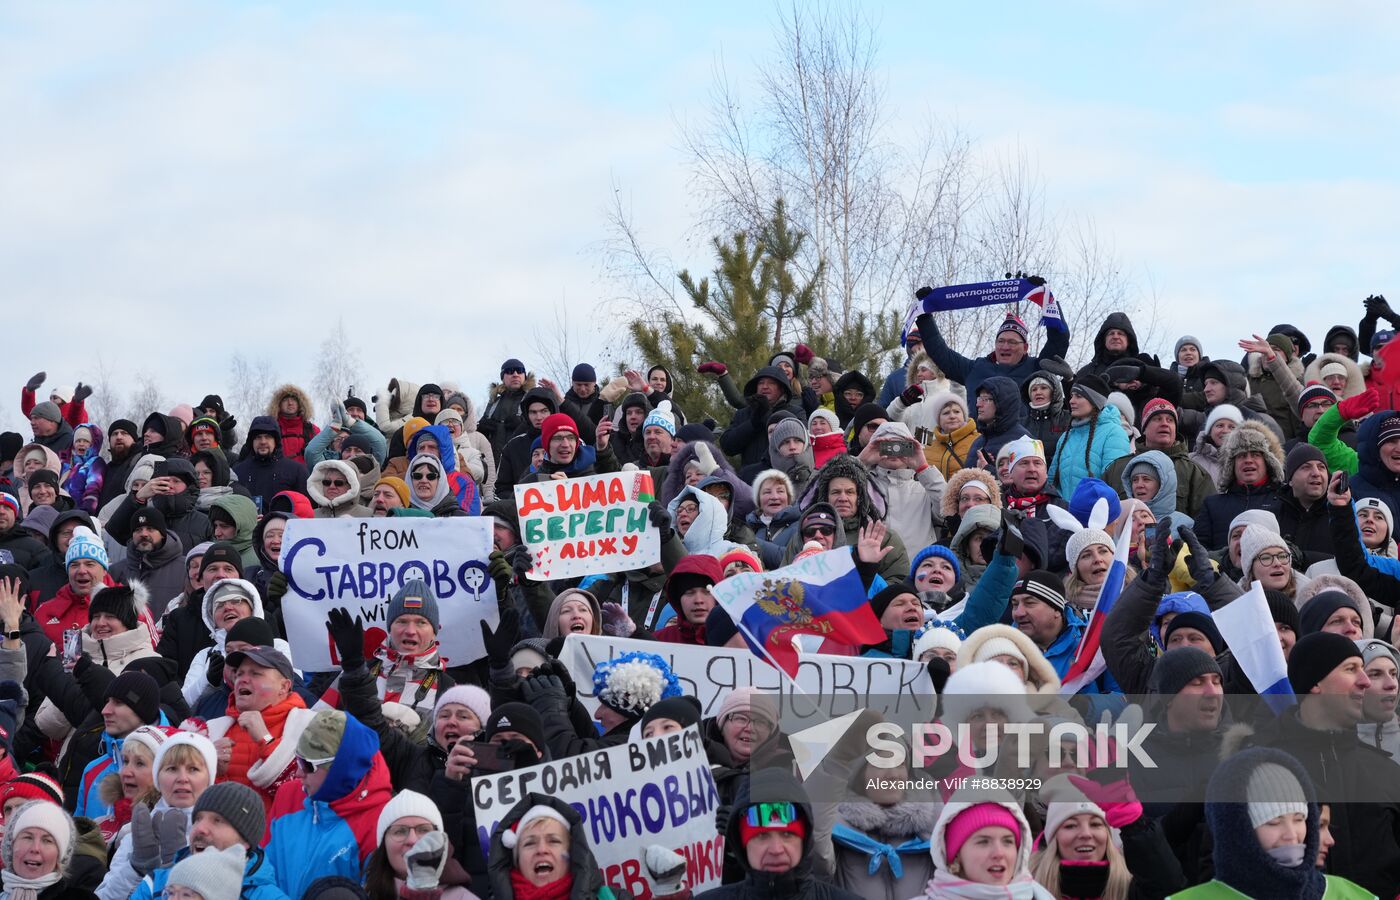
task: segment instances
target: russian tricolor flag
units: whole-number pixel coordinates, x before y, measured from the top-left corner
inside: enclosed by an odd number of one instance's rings
[[[1121,593],[1125,583],[1129,553],[1131,528],[1125,526],[1118,537],[1115,548],[1115,556],[1101,589],[1076,653],[1062,680],[1060,693],[1065,696],[1073,695],[1095,680],[1107,668],[1101,649],[1101,637],[1104,621]]]
[[[801,635],[814,635],[855,646],[880,643],[887,638],[869,603],[849,548],[844,548],[815,554],[792,565],[769,572],[747,573],[726,578],[712,588],[716,602],[730,615],[753,652],[767,659],[793,678],[798,671],[799,655],[793,639]]]
[[[1052,293],[1047,285],[1033,285],[1027,280],[1023,280],[1023,285],[1030,289],[1024,293],[1023,299],[1032,302],[1041,307],[1041,324],[1046,327],[1061,331],[1068,330],[1061,313],[1059,306]]]
[[[1250,590],[1212,613],[1212,618],[1236,661],[1255,689],[1277,715],[1297,703],[1287,673],[1287,665],[1261,582],[1255,581]]]

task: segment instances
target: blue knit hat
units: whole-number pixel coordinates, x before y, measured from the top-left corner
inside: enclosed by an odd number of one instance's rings
[[[399,617],[406,614],[418,615],[428,620],[432,625],[434,632],[438,631],[440,624],[438,606],[436,600],[428,586],[422,579],[412,579],[404,584],[389,602],[385,621],[391,625]]]
[[[1116,521],[1121,513],[1121,502],[1116,491],[1099,478],[1082,478],[1078,483],[1069,502],[1069,511],[1079,522],[1087,527],[1090,515],[1096,502],[1101,498],[1108,502],[1108,524]]]
[[[961,582],[961,573],[960,564],[955,553],[948,547],[936,544],[932,544],[919,551],[912,560],[908,578],[910,584],[915,583],[915,574],[921,563],[931,557],[938,557],[950,562],[955,574],[955,582]]]
[[[75,528],[65,556],[65,568],[80,559],[90,559],[99,563],[104,570],[110,568],[108,555],[102,540],[90,529],[85,526],[80,525]]]

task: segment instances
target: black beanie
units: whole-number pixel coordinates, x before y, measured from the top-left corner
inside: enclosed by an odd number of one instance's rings
[[[107,433],[109,438],[114,431],[122,431],[126,433],[134,439],[141,436],[141,431],[134,421],[127,419],[116,419],[108,426]]]
[[[707,646],[718,647],[724,646],[733,636],[739,633],[737,627],[727,612],[717,604],[710,612],[706,619],[705,626],[705,637]]]
[[[198,410],[215,409],[222,414],[225,410],[221,396],[213,394],[205,396],[197,407]]]
[[[224,541],[216,541],[206,551],[202,559],[199,572],[201,579],[209,565],[215,562],[225,562],[233,565],[238,573],[238,577],[242,577],[243,571],[242,558],[238,551],[231,543]]]
[[[1191,646],[1182,646],[1168,651],[1156,660],[1149,678],[1148,693],[1168,697],[1174,696],[1193,679],[1205,674],[1222,675],[1220,667],[1212,656],[1199,648]]]
[[[1303,635],[1321,632],[1328,619],[1339,609],[1347,608],[1355,610],[1360,614],[1355,600],[1342,591],[1334,589],[1328,589],[1320,592],[1305,602],[1299,612],[1299,634]]]
[[[883,614],[897,597],[903,594],[909,594],[918,597],[918,590],[905,582],[895,582],[888,585],[876,594],[869,602],[872,609],[877,619],[881,618]]]
[[[1030,572],[1013,586],[1010,596],[1025,594],[1036,598],[1050,605],[1063,614],[1066,603],[1063,579],[1046,570],[1037,569]]]
[[[851,430],[857,437],[864,426],[873,420],[879,418],[888,419],[889,415],[886,409],[874,403],[865,403],[858,408],[853,416]]]
[[[1288,660],[1288,679],[1296,696],[1302,697],[1307,694],[1348,658],[1353,657],[1362,658],[1362,654],[1355,642],[1341,635],[1327,632],[1316,632],[1302,636],[1291,650]]]
[[[151,676],[139,671],[125,671],[111,682],[105,695],[105,699],[114,699],[126,705],[146,724],[154,724],[160,716],[159,697],[159,688],[156,682]]]
[[[228,525],[236,528],[237,524],[231,512],[221,506],[215,505],[209,509],[207,515],[212,523]]]
[[[1289,482],[1298,469],[1308,462],[1313,461],[1321,462],[1326,466],[1326,460],[1321,450],[1306,441],[1296,445],[1286,454],[1284,469],[1284,481]]]
[[[138,527],[147,526],[155,529],[163,536],[167,536],[169,532],[164,514],[158,509],[149,504],[134,510],[128,522],[128,530],[134,532]]]
[[[1207,637],[1217,655],[1226,649],[1225,642],[1211,616],[1205,613],[1194,611],[1187,611],[1174,616],[1170,622],[1162,631],[1162,637],[1164,645],[1168,643],[1173,632],[1182,627],[1188,627],[1199,631]]]
[[[225,643],[234,642],[241,642],[254,646],[274,646],[275,635],[270,624],[264,619],[250,616],[235,623],[228,631],[225,638]]]
[[[509,702],[493,708],[485,724],[485,734],[488,741],[499,732],[517,732],[528,738],[542,754],[548,753],[542,717],[534,708],[522,702]]]
[[[30,474],[27,481],[27,485],[31,490],[38,484],[48,484],[56,489],[59,487],[59,475],[48,469],[39,469]]]
[[[99,614],[112,615],[120,621],[127,630],[134,630],[138,624],[138,598],[133,588],[125,584],[120,584],[101,588],[92,594],[89,603],[89,620]]]
[[[1269,608],[1272,621],[1279,625],[1283,625],[1294,631],[1296,636],[1300,631],[1300,620],[1298,608],[1290,598],[1281,591],[1265,588],[1264,595]]]
[[[696,697],[684,695],[664,699],[652,704],[642,718],[640,725],[643,732],[650,721],[662,718],[672,719],[684,727],[699,724],[703,715],[699,701]]]
[[[351,408],[357,408],[367,414],[368,408],[364,400],[353,396],[347,396],[343,402],[344,406],[347,410]]]

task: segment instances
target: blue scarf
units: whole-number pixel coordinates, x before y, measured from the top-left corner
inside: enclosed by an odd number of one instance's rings
[[[930,852],[930,842],[926,839],[912,838],[897,846],[893,846],[881,842],[860,831],[838,822],[832,828],[832,838],[842,845],[865,853],[870,856],[868,874],[873,875],[877,874],[883,861],[888,861],[892,876],[896,879],[903,878],[903,867],[899,854],[926,854]]]

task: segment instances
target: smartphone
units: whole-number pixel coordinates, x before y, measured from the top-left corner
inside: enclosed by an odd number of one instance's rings
[[[66,671],[71,672],[82,652],[81,643],[81,629],[64,629],[63,636],[63,664]]]
[[[1143,536],[1145,540],[1150,542],[1155,540],[1158,527],[1157,523],[1149,523],[1143,527]]]
[[[475,770],[484,773],[494,773],[513,770],[515,766],[513,759],[504,752],[500,744],[488,742],[468,741],[459,741],[458,744],[465,744],[474,754],[476,761]]]
[[[879,446],[879,454],[884,457],[891,458],[901,458],[914,455],[915,445],[912,441],[902,440],[895,441],[880,441]]]
[[[605,419],[612,419],[615,409],[615,404],[607,402],[604,402],[602,416]]]
[[[1345,469],[1341,469],[1338,484],[1337,492],[1341,494],[1349,492],[1349,474]]]

